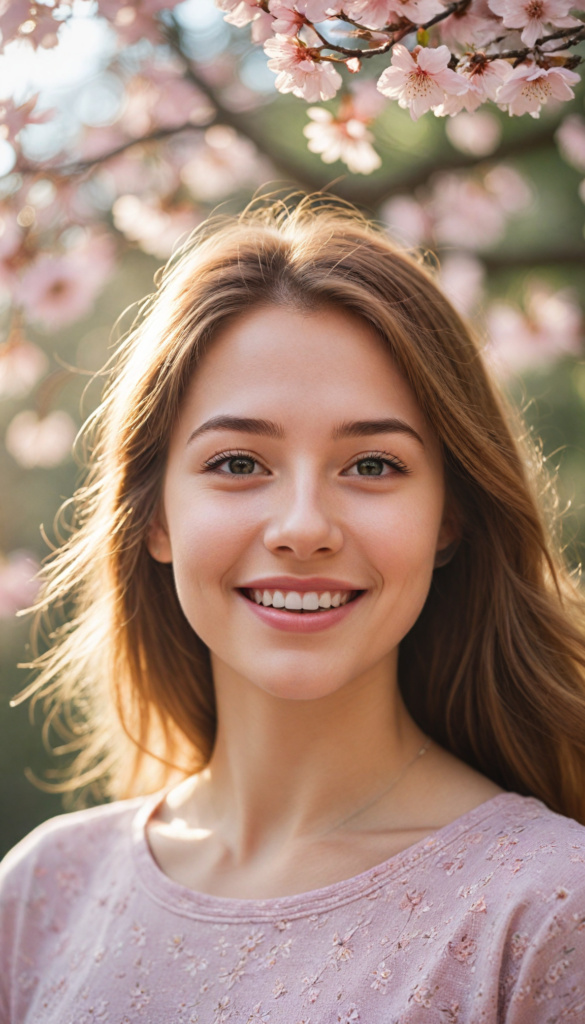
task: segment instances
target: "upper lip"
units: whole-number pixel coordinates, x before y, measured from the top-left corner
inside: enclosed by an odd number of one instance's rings
[[[363,589],[350,582],[323,577],[305,577],[301,578],[290,576],[275,576],[254,579],[241,584],[239,589],[258,589],[295,591],[299,593],[315,592],[340,591],[353,591]]]

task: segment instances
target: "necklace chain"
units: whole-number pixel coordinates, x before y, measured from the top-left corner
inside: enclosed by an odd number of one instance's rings
[[[385,788],[372,799],[352,812],[347,816],[336,823],[321,834],[326,835],[344,825],[351,820],[371,807],[394,788],[402,779],[407,772],[414,764],[421,757],[427,752],[431,742],[430,738],[426,738],[424,743],[411,760],[406,763],[399,772]]]

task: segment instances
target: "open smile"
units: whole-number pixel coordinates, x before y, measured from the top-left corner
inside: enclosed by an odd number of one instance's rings
[[[248,608],[267,625],[286,632],[303,633],[310,633],[324,630],[337,624],[349,615],[368,591],[361,589],[353,589],[333,586],[328,589],[315,585],[314,589],[306,589],[307,584],[296,590],[282,584],[278,586],[238,587],[238,591],[245,600]]]
[[[335,590],[300,592],[296,590],[243,588],[242,591],[249,600],[265,607],[270,607],[296,613],[318,613],[334,608],[341,607],[356,599],[364,591],[358,590]]]

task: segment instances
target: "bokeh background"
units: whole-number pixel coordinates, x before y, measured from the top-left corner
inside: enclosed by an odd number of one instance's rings
[[[585,358],[582,303],[585,283],[585,147],[584,88],[571,103],[547,105],[539,120],[508,118],[494,106],[446,120],[427,115],[415,123],[404,110],[380,98],[371,79],[383,69],[383,58],[346,84],[345,104],[374,137],[356,170],[338,161],[326,164],[306,147],[307,104],[277,93],[262,48],[251,43],[250,32],[227,25],[211,0],[187,0],[167,10],[155,0],[124,4],[116,0],[76,0],[72,5],[38,4],[36,17],[23,22],[26,0],[14,0],[0,15],[4,44],[0,64],[0,264],[0,856],[40,821],[63,810],[62,797],[33,785],[31,774],[44,779],[57,762],[41,743],[42,707],[31,722],[27,704],[11,708],[8,701],[25,686],[29,621],[15,614],[35,597],[34,571],[59,537],[58,509],[83,477],[83,468],[70,452],[77,429],[99,401],[112,344],[132,318],[129,307],[153,289],[153,276],[177,245],[210,211],[237,212],[266,186],[281,193],[324,189],[356,204],[406,245],[427,252],[453,301],[474,323],[490,360],[556,474],[568,559],[577,568],[585,536]],[[338,116],[340,99],[324,105]]]

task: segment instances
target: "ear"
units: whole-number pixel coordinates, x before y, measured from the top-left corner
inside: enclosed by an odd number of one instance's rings
[[[435,555],[434,568],[442,567],[447,564],[454,556],[460,543],[462,535],[461,525],[458,517],[452,507],[446,506],[437,540],[437,545]]]
[[[167,564],[172,562],[172,552],[170,540],[167,528],[158,517],[151,521],[146,538],[146,546],[152,558],[161,563]]]

